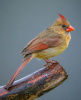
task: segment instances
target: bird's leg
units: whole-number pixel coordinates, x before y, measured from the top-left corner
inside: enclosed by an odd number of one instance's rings
[[[51,66],[49,65],[60,63],[58,61],[54,60],[44,59],[44,60],[46,63],[46,65],[43,65],[47,67],[47,66]]]
[[[55,64],[59,63],[59,62],[55,60],[51,60],[47,59],[51,64]]]
[[[45,67],[49,66],[49,64],[50,62],[46,59],[43,60],[47,63],[44,65]]]

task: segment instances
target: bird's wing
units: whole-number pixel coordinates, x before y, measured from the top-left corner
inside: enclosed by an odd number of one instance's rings
[[[62,38],[58,36],[54,38],[46,38],[40,39],[36,38],[33,40],[23,49],[22,54],[24,55],[38,51],[45,50],[45,49],[58,46],[61,42],[61,39],[59,38]]]
[[[27,51],[27,48],[38,38],[35,38],[29,42],[24,48],[21,52],[22,53]]]

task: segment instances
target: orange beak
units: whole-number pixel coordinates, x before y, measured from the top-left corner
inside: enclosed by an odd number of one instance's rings
[[[74,31],[75,29],[70,25],[66,30],[66,32]]]

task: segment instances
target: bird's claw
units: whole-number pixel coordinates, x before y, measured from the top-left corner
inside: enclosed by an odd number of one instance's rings
[[[43,66],[47,67],[51,66],[53,64],[58,64],[59,62],[55,60],[49,60],[51,61],[47,61],[47,63]]]

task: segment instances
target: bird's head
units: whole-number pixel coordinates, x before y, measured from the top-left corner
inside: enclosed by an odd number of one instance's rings
[[[56,31],[65,33],[69,33],[70,31],[74,31],[75,30],[70,24],[67,20],[63,15],[59,14],[59,17],[54,24],[55,28]]]

